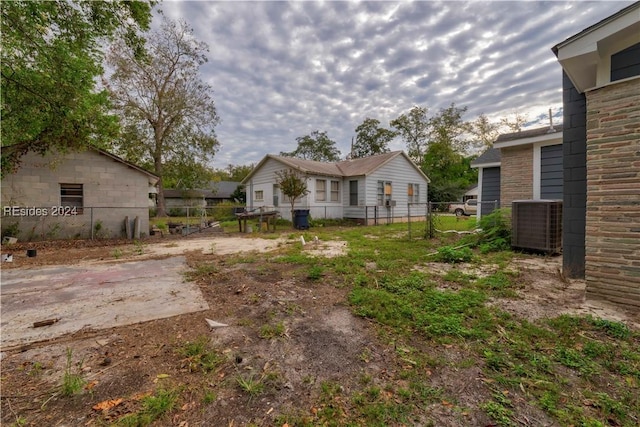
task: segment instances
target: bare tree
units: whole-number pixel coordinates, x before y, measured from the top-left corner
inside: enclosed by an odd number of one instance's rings
[[[212,96],[212,87],[200,79],[199,67],[207,61],[208,46],[193,37],[191,28],[183,21],[176,22],[165,19],[159,31],[147,36],[146,54],[141,56],[126,46],[113,46],[108,57],[108,63],[114,70],[110,80],[105,82],[123,124],[123,137],[117,144],[122,155],[129,160],[149,165],[160,178],[158,185],[158,216],[166,215],[163,178],[170,174],[178,175],[187,169],[198,170],[197,166],[206,164],[217,151],[219,144],[214,130],[219,120]]]

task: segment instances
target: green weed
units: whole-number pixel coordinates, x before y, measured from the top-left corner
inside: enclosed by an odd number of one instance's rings
[[[185,343],[178,351],[181,356],[185,357],[183,363],[191,372],[201,370],[205,372],[209,372],[214,370],[223,363],[223,358],[210,348],[208,337],[201,336],[194,341]]]
[[[66,354],[66,366],[62,381],[61,390],[61,394],[64,396],[71,396],[80,393],[87,382],[83,377],[80,368],[83,362],[80,362],[77,372],[74,372],[72,358],[72,350],[67,347]]]

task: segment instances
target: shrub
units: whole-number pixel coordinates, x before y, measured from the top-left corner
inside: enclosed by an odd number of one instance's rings
[[[449,246],[444,246],[439,248],[434,256],[434,259],[439,262],[451,263],[470,262],[473,258],[473,252],[467,247],[457,248]]]

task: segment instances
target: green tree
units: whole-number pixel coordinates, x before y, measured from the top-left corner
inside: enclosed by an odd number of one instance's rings
[[[336,147],[336,142],[332,140],[328,137],[326,132],[322,132],[315,130],[311,134],[296,138],[298,145],[295,151],[289,152],[281,152],[280,155],[284,156],[324,162],[332,162],[340,160],[340,152]]]
[[[137,32],[148,28],[151,18],[151,4],[147,2],[115,1],[111,2],[60,0],[56,1],[0,1],[2,43],[1,58],[2,175],[19,167],[21,157],[29,151],[44,154],[55,149],[63,151],[81,149],[89,145],[106,146],[118,133],[117,118],[109,113],[108,97],[104,90],[98,90],[96,83],[102,72],[103,53],[102,48],[106,41],[117,42],[140,54],[141,42]]]
[[[501,127],[499,123],[491,122],[483,112],[482,114],[469,124],[469,131],[473,136],[475,140],[474,145],[478,148],[486,149],[492,147],[500,132]]]
[[[360,158],[391,151],[388,147],[389,142],[395,138],[396,133],[388,129],[380,127],[380,121],[376,119],[366,118],[356,129],[356,137],[351,152],[352,158]]]
[[[440,109],[438,113],[429,119],[429,142],[427,150],[420,165],[430,179],[429,195],[430,201],[443,202],[457,200],[462,196],[466,189],[477,181],[477,172],[470,167],[470,158],[464,156],[469,146],[469,142],[466,138],[469,126],[462,118],[467,109],[466,107],[459,108],[452,103],[449,107]]]
[[[407,147],[407,154],[416,164],[420,164],[428,146],[430,125],[429,119],[427,115],[428,111],[427,107],[421,107],[415,106],[407,113],[401,115],[390,122],[391,126],[396,130],[398,135],[401,136]]]
[[[520,132],[527,121],[527,117],[526,114],[522,114],[516,111],[512,114],[512,118],[505,117],[500,120],[500,127],[505,128],[510,132]]]
[[[467,157],[455,151],[452,146],[446,143],[437,141],[430,144],[426,154],[421,165],[422,170],[427,174],[431,181],[429,185],[429,200],[433,202],[448,202],[458,200],[462,197],[467,188],[471,186],[477,182],[477,170],[470,167],[470,163],[473,157]]]
[[[152,164],[154,173],[159,176],[157,207],[159,216],[166,216],[163,187],[165,179],[176,181],[185,168],[191,168],[193,173],[203,169],[197,167],[208,162],[217,151],[219,144],[214,131],[219,119],[212,95],[212,87],[200,78],[199,69],[207,60],[206,53],[208,49],[206,44],[195,39],[191,28],[183,21],[175,22],[165,19],[159,30],[149,35],[147,39],[145,56],[139,58],[134,50],[123,46],[115,46],[108,56],[108,62],[114,70],[108,85],[112,100],[123,124],[123,136],[118,142],[119,151],[129,160],[138,162],[145,161]],[[209,177],[199,177],[203,180]]]
[[[239,182],[243,180],[253,170],[255,166],[254,164],[246,165],[234,165],[230,164],[224,169],[216,169],[214,172],[214,177],[221,181],[234,181]]]
[[[450,146],[455,152],[462,153],[466,152],[469,146],[469,142],[465,136],[469,127],[467,123],[462,118],[468,107],[456,107],[453,102],[449,107],[440,109],[438,113],[429,119],[429,144],[438,143]]]
[[[294,208],[296,200],[301,198],[309,193],[306,181],[306,177],[291,169],[287,169],[276,172],[276,182],[283,194],[288,197],[291,205],[292,220],[294,216]]]

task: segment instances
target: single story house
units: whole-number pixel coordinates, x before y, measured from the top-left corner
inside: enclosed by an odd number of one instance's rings
[[[308,209],[312,218],[338,218],[353,219],[363,223],[391,222],[405,220],[409,216],[424,216],[426,206],[429,179],[410,159],[402,150],[372,156],[330,163],[313,161],[274,155],[266,155],[242,182],[247,187],[247,209],[261,208],[278,210],[283,218],[291,219],[290,203],[282,194],[277,182],[277,172],[288,169],[296,171],[305,177],[309,194],[296,201],[295,209]],[[412,205],[408,204],[422,204],[422,207]]]
[[[479,169],[479,200],[481,204],[481,216],[489,213],[496,207],[511,207],[513,200],[550,199],[559,200],[563,199],[562,156],[562,125],[555,125],[499,135],[493,146],[472,162],[471,166]],[[490,203],[495,201],[499,203]]]
[[[9,174],[2,179],[2,235],[11,234],[21,240],[33,240],[67,238],[118,237],[125,236],[125,217],[129,219],[132,232],[135,218],[139,221],[137,230],[141,236],[149,234],[149,208],[150,194],[156,193],[157,176],[102,149],[90,148],[82,151],[65,153],[51,152],[43,156],[29,152],[21,160],[21,165],[15,173]]]
[[[230,181],[210,181],[208,188],[202,189],[192,189],[188,190],[182,189],[165,189],[164,194],[166,207],[167,209],[184,207],[189,206],[196,206],[200,207],[211,206],[224,202],[234,202],[232,195],[240,185],[240,182]]]
[[[465,202],[468,200],[473,199],[477,199],[478,197],[478,185],[474,185],[467,189],[463,196],[463,200],[461,201]]]
[[[552,48],[563,70],[564,129],[563,134],[564,209],[563,220],[563,268],[565,276],[586,279],[587,297],[604,299],[636,309],[640,308],[640,1],[629,6],[561,42]]]

